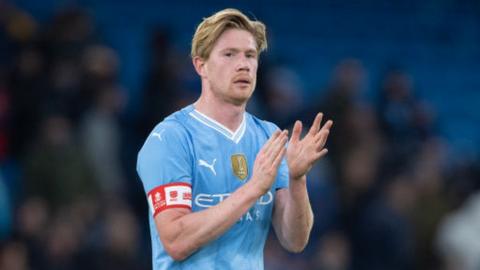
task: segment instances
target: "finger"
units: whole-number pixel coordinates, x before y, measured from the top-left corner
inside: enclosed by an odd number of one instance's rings
[[[269,152],[272,145],[272,144],[281,133],[281,131],[280,130],[276,130],[272,135],[267,141],[262,148],[263,153],[265,153],[265,154]]]
[[[321,120],[322,122],[323,115],[322,113],[318,113],[313,122],[311,127],[309,131],[309,134],[314,135],[317,133],[320,128]]]
[[[317,152],[322,150],[325,149],[326,149],[325,146],[325,140],[324,142],[320,144],[321,143],[317,144],[316,151],[317,149]]]
[[[272,166],[276,169],[278,169],[279,165],[280,165],[282,160],[285,155],[286,151],[286,148],[284,147],[282,147],[281,150],[275,158],[275,160],[273,162]]]
[[[317,149],[322,149],[325,144],[327,140],[329,135],[330,129],[333,125],[333,121],[330,120],[329,119],[316,136],[315,138],[315,142],[317,145]]]
[[[297,120],[294,125],[291,138],[290,139],[290,143],[293,144],[299,141],[302,129],[302,122],[298,120]]]
[[[267,158],[270,154],[271,155],[272,150],[274,147],[279,138],[282,136],[282,131],[278,130],[277,130],[272,136],[269,140],[268,145],[264,150],[264,154]]]
[[[288,137],[288,131],[286,130],[284,130],[279,136],[272,144],[272,146],[267,154],[267,157],[272,163],[278,153],[281,149],[283,147],[284,147],[287,141]]]
[[[333,121],[332,120],[328,120],[324,125],[321,130],[330,130],[333,125]]]
[[[273,143],[272,141],[272,145],[270,148],[268,153],[266,153],[267,162],[273,162],[274,159],[277,154],[280,150],[282,146],[283,145],[284,145],[288,137],[286,131],[284,130],[276,139]]]
[[[323,145],[326,141],[329,135],[329,131],[328,129],[326,130],[321,130],[316,136],[315,134],[315,138],[314,140],[316,145],[321,144]]]
[[[315,160],[317,160],[324,156],[328,153],[328,149],[326,148],[324,149],[323,149],[319,152],[317,152],[315,156]]]

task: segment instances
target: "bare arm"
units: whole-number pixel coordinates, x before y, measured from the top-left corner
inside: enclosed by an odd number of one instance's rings
[[[301,121],[296,121],[286,154],[289,171],[289,188],[277,191],[275,202],[275,208],[273,214],[273,226],[279,240],[283,247],[292,252],[301,252],[305,247],[308,242],[309,237],[313,224],[313,214],[309,200],[306,183],[306,175],[316,161],[318,160],[328,152],[324,147],[331,127],[333,122],[329,121],[320,129],[322,114],[318,114],[307,135],[301,141],[300,138],[302,127]]]
[[[280,242],[284,248],[292,252],[301,252],[308,242],[309,237],[313,224],[313,213],[310,204],[306,187],[306,179],[302,179],[301,183],[292,185],[292,183],[288,189],[281,189],[276,192],[275,207],[273,218],[273,226],[276,234]]]
[[[167,252],[175,260],[182,260],[188,257],[199,248],[211,241],[217,238],[227,230],[254,204],[257,199],[268,191],[273,183],[277,173],[279,165],[285,153],[285,144],[288,136],[286,131],[281,132],[277,131],[263,147],[256,157],[252,177],[248,182],[220,203],[203,211],[195,212],[185,209],[171,209],[163,211],[155,217],[155,222],[160,238]]]

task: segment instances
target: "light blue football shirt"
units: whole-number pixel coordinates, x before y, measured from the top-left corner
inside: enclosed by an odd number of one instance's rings
[[[137,170],[147,193],[159,186],[178,182],[190,184],[192,188],[192,211],[201,211],[219,203],[244,184],[250,179],[256,155],[271,135],[278,127],[269,122],[263,121],[247,113],[237,131],[233,133],[219,123],[196,110],[192,104],[172,114],[156,126],[150,134],[138,155]],[[284,159],[280,166],[276,181],[270,190],[258,200],[245,215],[220,237],[202,247],[184,261],[176,262],[167,254],[161,242],[154,222],[153,215],[149,215],[152,246],[152,261],[154,270],[179,269],[189,270],[222,269],[263,269],[263,251],[270,225],[276,190],[288,187],[288,168]]]

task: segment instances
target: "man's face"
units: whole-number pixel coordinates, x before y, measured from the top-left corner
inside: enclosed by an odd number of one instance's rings
[[[208,59],[205,61],[203,78],[207,81],[214,96],[232,104],[239,105],[245,104],[253,93],[256,83],[256,76],[258,64],[258,53],[255,39],[248,31],[236,29],[228,29],[219,38],[215,44]]]

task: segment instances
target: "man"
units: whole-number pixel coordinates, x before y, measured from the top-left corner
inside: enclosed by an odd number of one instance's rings
[[[328,122],[321,128],[322,115],[318,114],[307,135],[301,140],[302,123],[296,121],[287,149],[288,131],[279,131],[274,124],[260,120],[245,112],[245,107],[255,88],[259,54],[267,47],[265,27],[261,22],[251,20],[238,10],[225,9],[203,20],[194,34],[191,53],[193,64],[202,81],[202,91],[199,99],[193,104],[169,116],[154,128],[139,153],[137,169],[144,185],[152,212],[150,219],[154,269],[263,269],[263,249],[271,222],[282,245],[289,251],[301,252],[307,244],[313,221],[313,217],[306,188],[306,175],[313,163],[328,152],[324,147],[332,122]]]

